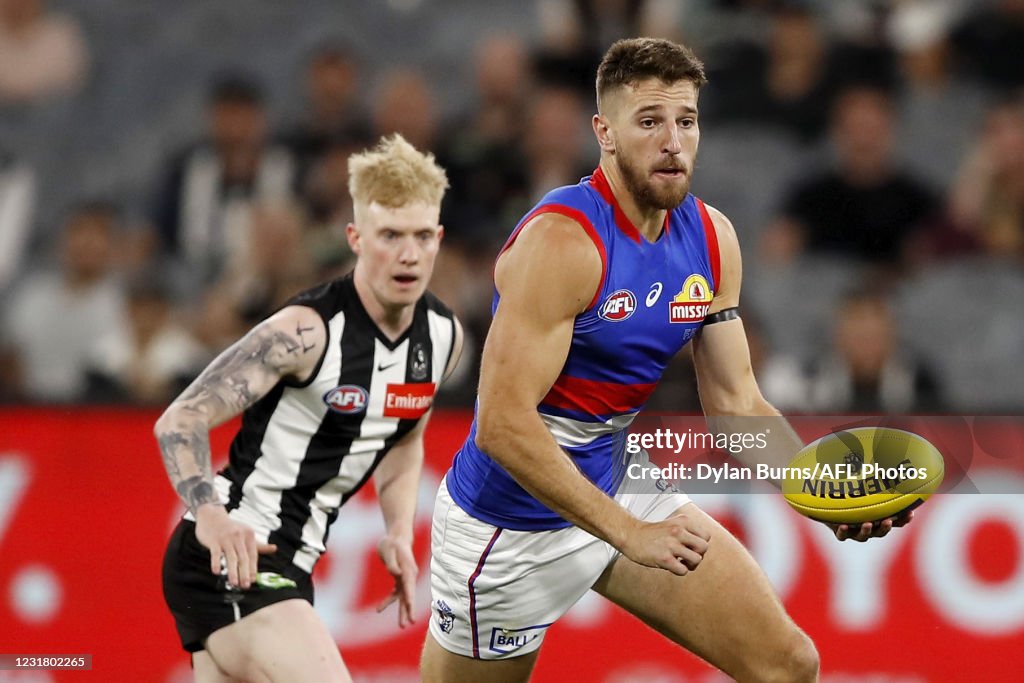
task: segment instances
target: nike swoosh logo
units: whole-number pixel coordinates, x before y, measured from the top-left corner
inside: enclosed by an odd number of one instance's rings
[[[382,372],[393,367],[398,364],[398,360],[387,365],[382,364],[378,364],[377,369],[380,372]]]

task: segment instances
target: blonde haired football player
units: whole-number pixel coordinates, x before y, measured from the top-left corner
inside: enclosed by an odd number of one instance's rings
[[[192,653],[197,680],[342,681],[351,680],[333,638],[312,608],[313,588],[310,573],[324,550],[327,531],[342,504],[372,476],[387,529],[377,548],[396,585],[381,607],[398,600],[400,626],[410,624],[417,567],[412,550],[413,518],[423,451],[423,434],[437,385],[453,370],[461,350],[462,330],[450,310],[426,291],[442,236],[438,215],[448,179],[435,160],[396,135],[349,159],[355,218],[346,233],[357,260],[353,273],[300,294],[215,359],[159,419],[155,429],[169,478],[189,510],[172,535],[164,560],[164,593],[186,650]],[[225,469],[213,476],[208,430],[241,413],[243,417]]]

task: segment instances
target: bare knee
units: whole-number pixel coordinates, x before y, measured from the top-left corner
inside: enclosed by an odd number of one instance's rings
[[[772,655],[759,662],[752,662],[749,678],[745,677],[740,680],[748,680],[758,683],[814,683],[818,681],[819,665],[819,657],[816,647],[809,637],[798,629],[794,629],[791,636],[787,637],[783,644],[773,650]]]

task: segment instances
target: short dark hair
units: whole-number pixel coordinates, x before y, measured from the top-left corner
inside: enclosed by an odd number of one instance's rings
[[[339,41],[329,41],[317,45],[309,54],[307,60],[307,66],[329,65],[334,66],[339,65],[355,67],[357,61],[354,53],[347,45]]]
[[[233,73],[220,75],[214,80],[209,89],[208,99],[209,105],[230,104],[238,104],[259,107],[263,105],[264,97],[262,89],[256,80],[246,75]]]
[[[121,217],[121,209],[114,201],[101,197],[92,197],[79,200],[67,207],[65,214],[65,222],[85,217],[98,217],[103,219],[111,225],[117,223]]]
[[[633,84],[648,78],[657,78],[666,83],[671,84],[683,80],[690,80],[698,90],[707,83],[704,65],[689,47],[667,40],[650,38],[631,38],[615,41],[604,55],[597,72],[596,91],[599,104],[605,93],[614,88]]]
[[[840,300],[840,312],[859,305],[871,305],[880,308],[891,309],[890,295],[885,291],[884,286],[871,282],[861,285],[848,288],[841,293]]]

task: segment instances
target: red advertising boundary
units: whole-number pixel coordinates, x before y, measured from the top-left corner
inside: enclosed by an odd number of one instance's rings
[[[93,654],[92,671],[53,671],[51,681],[187,681],[188,668],[160,594],[160,557],[179,506],[164,473],[151,431],[155,412],[66,408],[0,410],[0,654]],[[820,527],[791,512],[777,496],[748,496],[726,503],[709,499],[705,507],[746,540],[772,578],[795,620],[811,635],[820,649],[826,681],[1020,681],[1020,653],[1024,651],[1024,495],[939,495],[922,508],[913,524],[881,542],[838,544]],[[417,625],[398,633],[395,614],[372,615],[372,604],[389,590],[389,580],[373,555],[371,541],[380,520],[368,491],[343,510],[332,536],[332,551],[318,569],[318,609],[325,610],[349,666],[358,681],[416,681],[416,664],[428,613],[426,583],[421,583]],[[716,681],[708,668],[618,610],[596,599],[587,601],[550,632],[535,675],[535,681]],[[416,541],[422,575],[427,576],[429,496],[466,432],[469,414],[438,411],[428,432],[427,466]],[[213,434],[214,452],[223,457],[234,428],[230,424]],[[358,544],[359,552],[341,558],[333,539]],[[1013,468],[979,473],[991,477],[1021,477]],[[2,672],[2,680],[19,680],[17,672]]]

